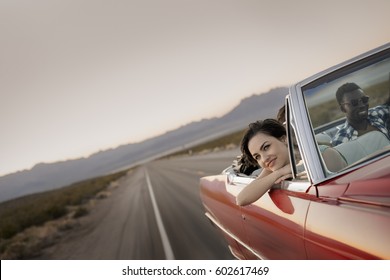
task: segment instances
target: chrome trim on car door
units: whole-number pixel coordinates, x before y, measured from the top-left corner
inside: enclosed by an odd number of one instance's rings
[[[233,248],[229,245],[228,246],[229,250],[232,255],[237,259],[240,260],[241,259],[235,252]]]

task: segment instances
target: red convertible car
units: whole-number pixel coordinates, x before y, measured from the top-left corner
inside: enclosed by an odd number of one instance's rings
[[[370,111],[380,107],[387,114],[381,115],[385,127],[390,130],[389,110],[390,90],[390,44],[386,44],[299,82],[290,88],[286,100],[286,124],[291,167],[294,178],[273,187],[257,201],[247,206],[236,206],[236,195],[255,178],[258,170],[246,175],[237,163],[227,168],[219,175],[204,177],[200,179],[200,193],[207,217],[223,234],[233,255],[240,259],[390,259],[390,143],[388,134],[377,131],[368,132],[355,139],[332,145],[332,140],[346,121],[346,114],[341,110],[335,94],[338,88],[345,83],[357,83],[369,98],[348,104],[356,107],[360,104],[369,105]],[[339,152],[345,162],[345,167],[339,170],[331,170],[320,152],[323,145],[331,146]],[[297,166],[300,161],[305,167],[305,176],[297,176]]]

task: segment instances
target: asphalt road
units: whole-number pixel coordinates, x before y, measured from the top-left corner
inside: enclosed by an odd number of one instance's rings
[[[62,238],[59,243],[45,250],[40,259],[111,260],[125,259],[129,260],[174,259],[182,260],[201,259],[209,260],[218,259],[233,259],[228,249],[225,241],[217,229],[213,227],[204,214],[204,210],[199,197],[199,178],[208,175],[217,174],[231,163],[238,151],[231,151],[211,155],[161,160],[148,163],[132,171],[119,181],[119,186],[113,191],[109,197],[100,201],[87,217],[83,218],[81,225]]]

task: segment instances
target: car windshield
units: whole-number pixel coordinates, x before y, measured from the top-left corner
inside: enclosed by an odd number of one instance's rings
[[[372,157],[380,151],[388,151],[390,142],[389,137],[390,122],[389,117],[390,85],[390,66],[389,49],[371,58],[367,58],[343,68],[337,70],[303,87],[303,93],[305,102],[314,133],[319,155],[321,155],[322,163],[326,174],[333,174]]]

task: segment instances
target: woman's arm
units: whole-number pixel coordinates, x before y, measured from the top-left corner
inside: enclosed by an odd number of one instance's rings
[[[238,195],[236,198],[236,205],[244,206],[253,203],[266,193],[275,183],[279,183],[282,180],[291,177],[291,168],[289,164],[282,168],[273,172],[268,170],[264,169],[258,177],[244,188]]]

